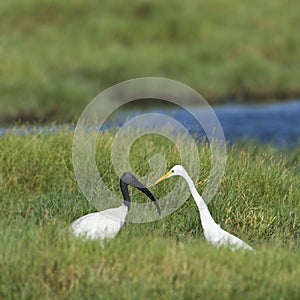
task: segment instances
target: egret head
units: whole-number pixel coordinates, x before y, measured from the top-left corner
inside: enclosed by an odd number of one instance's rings
[[[141,191],[151,199],[156,207],[159,215],[161,215],[161,212],[160,207],[157,201],[151,192],[140,182],[137,179],[133,174],[126,172],[124,173],[123,173],[120,179],[120,186],[124,199],[124,203],[128,208],[129,211],[130,207],[130,198],[128,190],[128,185],[129,185],[138,189]]]
[[[179,165],[175,165],[175,166],[171,168],[169,172],[168,172],[156,181],[155,184],[156,184],[164,180],[173,176],[183,176],[187,173],[186,172],[183,166]]]

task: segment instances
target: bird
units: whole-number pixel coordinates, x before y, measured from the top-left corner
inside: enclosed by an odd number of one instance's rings
[[[120,188],[123,196],[124,202],[120,207],[107,209],[103,211],[91,213],[83,216],[71,223],[71,230],[73,234],[77,237],[84,237],[91,240],[100,240],[111,239],[115,237],[125,223],[126,216],[130,209],[130,197],[128,189],[128,185],[129,185],[138,189],[148,196],[153,202],[157,209],[159,215],[161,215],[160,207],[157,201],[151,192],[141,183],[137,179],[132,173],[124,172],[120,178]]]
[[[198,192],[191,178],[186,171],[182,165],[176,165],[171,168],[169,172],[168,172],[156,181],[155,184],[173,176],[179,176],[183,177],[186,181],[188,185],[194,199],[197,205],[199,211],[201,222],[203,228],[205,239],[211,244],[218,247],[223,246],[227,247],[234,251],[238,249],[248,250],[252,251],[253,248],[237,237],[229,233],[221,228],[220,225],[215,222],[210,213],[206,204],[203,199]]]

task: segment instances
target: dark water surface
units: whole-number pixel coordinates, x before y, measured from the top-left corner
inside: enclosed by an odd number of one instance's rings
[[[214,107],[214,111],[220,123],[224,133],[226,141],[233,143],[242,139],[249,139],[263,143],[270,143],[282,147],[292,147],[300,143],[300,101],[290,101],[282,103],[259,105],[230,105]],[[206,136],[198,121],[189,113],[183,109],[175,108],[171,109],[149,109],[146,111],[141,109],[129,112],[123,115],[124,117],[129,118],[143,113],[156,112],[168,115],[181,123],[188,129],[190,133],[199,136]],[[210,123],[206,116],[206,110],[199,108],[190,108],[195,115],[199,116],[203,121]],[[113,123],[118,126],[122,125],[125,121],[121,113],[119,117]],[[151,120],[148,120],[147,126],[154,126],[158,124],[151,124]],[[107,127],[111,126],[109,121]]]
[[[249,106],[243,105],[233,105],[219,106],[213,108],[219,120],[224,132],[225,138],[228,142],[233,143],[241,139],[249,139],[256,140],[263,143],[272,143],[278,146],[285,147],[291,147],[300,142],[300,100],[287,102],[263,105],[253,105]],[[169,115],[184,125],[192,134],[196,134],[200,136],[204,135],[203,131],[197,120],[190,115],[187,111],[178,108],[166,109],[157,109],[153,108],[145,110],[139,109],[129,111],[121,111],[108,121],[103,128],[109,128],[112,126],[119,126],[132,117],[143,113],[156,112]],[[16,134],[21,134],[25,132],[55,132],[60,131],[60,127],[55,127],[46,125],[34,128],[28,127],[20,129],[13,129]],[[205,112],[199,108],[190,108],[197,115],[205,114]],[[3,135],[10,128],[0,128],[0,135]],[[153,126],[158,124],[150,124],[151,120],[147,126]],[[70,127],[71,131],[75,127]]]
[[[221,123],[226,138],[230,141],[234,141],[241,138],[249,138],[257,140],[264,143],[273,143],[280,146],[292,146],[300,142],[300,101],[294,101],[290,102],[270,105],[250,106],[234,106],[222,107],[215,109],[215,111]]]

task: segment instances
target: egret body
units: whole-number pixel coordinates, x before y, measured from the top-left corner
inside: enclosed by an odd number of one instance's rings
[[[155,182],[155,184],[173,176],[179,176],[183,177],[186,181],[188,185],[194,199],[197,205],[199,211],[201,222],[206,240],[210,243],[215,246],[228,246],[233,250],[238,249],[253,250],[252,248],[240,239],[224,230],[215,222],[210,213],[206,204],[203,199],[198,192],[192,180],[182,165],[176,165],[167,173]]]

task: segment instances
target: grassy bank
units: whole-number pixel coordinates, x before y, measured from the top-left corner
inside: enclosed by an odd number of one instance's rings
[[[1,200],[0,221],[0,246],[1,250],[0,299],[80,299],[84,298],[113,299],[139,299],[144,298],[177,299],[221,298],[228,299],[239,299],[243,297],[267,299],[276,298],[297,299],[300,295],[299,281],[300,271],[300,209],[299,170],[300,149],[284,153],[275,148],[249,145],[232,147],[228,152],[226,172],[217,196],[209,205],[213,217],[228,231],[244,239],[256,249],[256,253],[233,253],[225,249],[216,249],[208,245],[204,240],[197,210],[192,198],[188,199],[182,207],[170,216],[156,222],[141,224],[126,224],[118,236],[103,247],[97,242],[83,242],[70,236],[65,229],[74,219],[94,210],[80,193],[73,174],[71,157],[72,133],[64,132],[58,134],[8,135],[0,137],[0,196]],[[168,157],[168,167],[180,162],[173,145],[166,141],[148,136],[134,146],[130,158],[136,174],[142,177],[147,171],[146,161],[154,153],[162,153]],[[118,180],[109,162],[112,133],[100,134],[96,161],[105,181],[119,195]],[[199,150],[201,166],[200,182],[204,180],[209,168],[209,149],[202,145]],[[150,189],[158,199],[175,181],[169,180]],[[132,190],[133,199],[141,194]],[[204,187],[200,184],[198,188],[200,192]]]
[[[4,123],[16,118],[41,120],[72,119],[78,116],[90,100],[102,90],[120,81],[143,76],[160,76],[182,81],[198,91],[211,103],[233,98],[244,99],[260,99],[271,100],[295,97],[300,95],[299,79],[300,49],[299,38],[295,30],[299,25],[298,12],[300,8],[299,1],[253,1],[248,3],[235,0],[200,2],[195,0],[185,1],[132,1],[127,5],[120,1],[63,1],[33,0],[19,1],[4,1],[0,4],[1,32],[0,57],[0,122]]]

